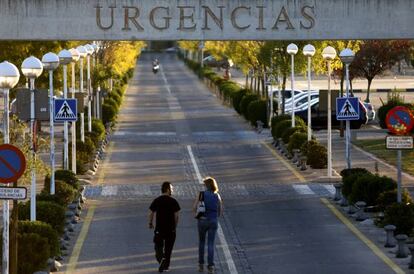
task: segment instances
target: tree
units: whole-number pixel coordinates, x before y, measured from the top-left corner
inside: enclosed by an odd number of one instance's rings
[[[381,75],[387,70],[389,69],[399,61],[407,57],[410,52],[411,42],[403,40],[388,41],[378,40],[374,40],[370,41],[365,41],[361,46],[360,50],[356,53],[355,58],[350,67],[352,74],[358,77],[364,77],[368,82],[366,102],[369,102],[370,88],[373,80],[376,76]]]

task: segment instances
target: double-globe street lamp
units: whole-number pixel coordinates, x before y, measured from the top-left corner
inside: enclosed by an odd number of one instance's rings
[[[328,144],[327,161],[328,159],[327,168],[327,174],[328,178],[332,178],[332,129],[331,102],[331,85],[330,87],[331,79],[331,68],[330,64],[332,60],[336,57],[336,51],[333,47],[329,46],[325,48],[324,48],[322,52],[323,59],[326,60],[327,64],[328,72],[328,91],[327,98],[328,110],[327,117],[328,121],[327,126],[328,134],[327,138]]]
[[[50,126],[50,163],[51,167],[50,190],[50,194],[55,195],[55,150],[54,129],[54,120],[53,118],[54,114],[53,110],[54,106],[53,102],[54,102],[53,76],[53,71],[56,70],[59,65],[59,57],[55,54],[50,52],[45,54],[42,58],[43,68],[49,72],[49,112],[50,118],[49,116]]]
[[[346,98],[349,98],[350,81],[349,76],[349,67],[352,62],[353,61],[355,56],[354,52],[351,49],[347,48],[340,52],[339,56],[343,64],[345,64],[345,68],[346,90]],[[350,121],[346,119],[346,154],[347,168],[349,169],[351,168],[350,137]]]
[[[71,86],[72,84],[71,90],[72,98],[75,98],[76,86],[75,88],[76,83],[75,78],[76,80],[75,72],[75,68],[76,62],[80,59],[80,55],[77,49],[73,48],[69,50],[72,56],[72,60],[71,64],[72,68],[71,75]],[[73,122],[72,123],[71,129],[72,143],[72,171],[75,175],[77,173],[76,162],[76,121],[75,121]]]
[[[67,85],[67,65],[71,63],[72,61],[72,56],[70,52],[70,51],[64,49],[60,51],[58,55],[59,57],[60,64],[62,64],[63,68],[63,98],[67,100],[67,94],[68,90]],[[68,151],[69,153],[68,144],[68,123],[66,120],[64,123],[64,157],[63,166],[65,170],[69,170],[69,162]]]
[[[83,61],[84,59],[87,55],[87,51],[84,46],[79,46],[75,49],[79,52],[80,60],[80,89],[79,91],[82,95],[84,90],[83,81]],[[85,142],[84,121],[84,111],[82,108],[80,111],[80,119],[81,123],[80,127],[81,141],[84,142]]]
[[[25,59],[22,64],[21,68],[23,75],[29,79],[30,83],[29,87],[31,96],[30,99],[30,116],[31,138],[31,149],[32,153],[31,158],[31,197],[30,201],[31,203],[30,218],[31,222],[36,220],[36,169],[35,165],[36,161],[35,140],[35,104],[35,96],[34,92],[35,86],[35,79],[40,76],[43,71],[43,67],[42,62],[37,58],[32,56]]]
[[[4,99],[4,108],[3,127],[4,143],[7,144],[10,142],[9,131],[9,90],[15,86],[18,82],[20,77],[19,71],[15,65],[6,61],[1,63],[0,64],[0,88],[3,89]],[[3,200],[3,239],[2,252],[3,256],[2,261],[2,273],[9,273],[9,215],[10,209],[8,200]]]
[[[314,55],[316,51],[314,46],[310,44],[307,44],[303,49],[303,53],[308,60],[308,72],[307,70],[308,76],[307,78],[308,82],[308,98],[307,127],[308,127],[307,132],[307,140],[310,141],[311,139],[312,134],[311,123],[311,108],[310,104],[311,96],[311,59]]]
[[[295,100],[294,81],[294,57],[297,53],[298,52],[298,48],[296,44],[292,43],[287,46],[287,52],[290,56],[291,54],[291,97],[292,107],[291,112],[292,110],[291,117],[291,127],[295,127]]]

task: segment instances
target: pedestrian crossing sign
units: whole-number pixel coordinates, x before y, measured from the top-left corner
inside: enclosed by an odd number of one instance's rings
[[[359,105],[359,98],[355,97],[344,97],[340,98],[337,98],[336,104],[337,116],[337,120],[358,120],[359,118],[359,114],[360,110]]]
[[[54,99],[54,120],[55,122],[76,121],[77,119],[77,100],[75,99]]]

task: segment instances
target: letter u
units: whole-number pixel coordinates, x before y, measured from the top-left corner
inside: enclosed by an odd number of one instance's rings
[[[99,28],[103,30],[107,30],[111,28],[113,28],[112,27],[114,23],[114,10],[116,7],[117,6],[112,6],[108,7],[111,9],[110,21],[110,25],[105,27],[105,26],[102,25],[101,18],[101,12],[102,6],[97,6],[96,9],[96,22]]]

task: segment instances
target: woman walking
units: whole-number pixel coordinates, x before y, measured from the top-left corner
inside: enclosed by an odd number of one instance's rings
[[[216,181],[213,177],[208,177],[203,179],[206,189],[205,191],[199,193],[194,203],[193,209],[197,216],[198,221],[199,243],[199,272],[204,272],[204,257],[206,234],[207,236],[207,244],[208,254],[207,258],[208,266],[208,273],[214,273],[214,247],[215,238],[218,226],[218,219],[222,214],[223,210],[221,197],[218,193],[218,186]],[[201,200],[204,204],[205,212],[201,214],[197,214],[198,209]]]

